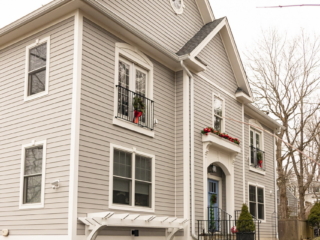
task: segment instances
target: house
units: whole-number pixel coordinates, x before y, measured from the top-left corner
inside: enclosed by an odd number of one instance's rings
[[[259,236],[261,240],[274,239],[271,214],[276,211],[275,153],[273,133],[281,126],[252,105],[253,98],[227,18],[216,19],[207,0],[127,1],[105,0],[55,0],[0,30],[0,47],[1,145],[0,154],[1,184],[0,223],[3,239],[16,240],[57,240],[130,239],[138,236],[142,239],[205,239],[206,234],[229,234],[243,203],[247,203],[251,213],[259,224]],[[201,134],[201,130],[208,127],[229,135]],[[213,219],[218,223],[214,228],[211,224]],[[223,212],[227,218],[220,217]]]
[[[294,218],[298,217],[298,198],[296,197],[295,190],[291,191],[292,187],[291,185],[291,187],[287,187],[286,192],[287,200],[287,204],[289,216],[290,218]],[[280,203],[279,190],[277,190],[277,198],[278,210],[280,206],[279,207]]]

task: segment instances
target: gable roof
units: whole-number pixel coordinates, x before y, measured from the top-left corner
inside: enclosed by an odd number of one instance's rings
[[[199,46],[199,45],[218,25],[224,18],[220,18],[213,21],[204,25],[186,44],[176,53],[179,56],[187,54],[190,54],[195,48]]]

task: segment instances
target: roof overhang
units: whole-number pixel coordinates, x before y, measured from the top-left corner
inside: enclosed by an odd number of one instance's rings
[[[195,0],[199,10],[201,16],[204,24],[206,24],[213,21],[215,18],[211,8],[209,0]]]
[[[185,227],[188,221],[188,219],[164,216],[146,215],[127,213],[116,214],[113,212],[100,212],[96,213],[88,213],[86,217],[79,217],[78,219],[87,226],[88,230],[92,232],[87,236],[87,240],[93,240],[97,235],[99,230],[106,227],[123,227],[146,228],[155,228],[168,229],[166,239],[171,240],[175,233]]]
[[[245,106],[244,104],[244,112],[253,118],[257,120],[264,125],[272,129],[273,130],[279,130],[280,128],[284,129],[284,127],[276,121],[263,112],[257,108],[250,104],[246,104]]]
[[[237,92],[235,95],[236,99],[240,102],[246,104],[251,103],[253,102],[252,98],[245,93],[243,92]]]

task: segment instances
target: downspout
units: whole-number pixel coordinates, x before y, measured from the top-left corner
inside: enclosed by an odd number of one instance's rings
[[[191,233],[191,237],[196,240],[198,239],[198,238],[195,233],[195,204],[194,183],[194,81],[193,76],[189,70],[184,64],[182,60],[181,59],[180,63],[182,67],[186,72],[189,77],[190,81],[190,142],[191,140],[190,147],[190,163],[191,179],[190,177],[191,185]]]
[[[276,173],[277,169],[276,162],[276,139],[273,135],[273,153],[274,157],[273,161],[274,167],[274,200],[276,217],[275,226],[276,239],[278,239],[278,223],[277,218],[278,214],[277,193],[278,192],[277,190]],[[274,135],[276,135],[277,128],[276,131],[273,131]]]

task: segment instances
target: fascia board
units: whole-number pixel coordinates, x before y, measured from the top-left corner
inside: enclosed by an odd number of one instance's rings
[[[273,119],[255,107],[249,104],[248,105],[244,105],[244,113],[259,121],[259,122],[272,129],[273,130],[281,128],[284,129],[284,127]]]
[[[205,47],[220,31],[225,25],[226,23],[226,18],[224,18],[215,28],[198,46],[189,54],[191,58],[192,58],[198,55]]]
[[[237,99],[238,100],[243,103],[247,104],[248,103],[252,103],[253,101],[251,97],[250,97],[246,94],[242,92],[239,92],[235,94],[235,96]]]
[[[229,25],[227,19],[226,22],[225,27],[221,29],[220,34],[227,53],[234,75],[239,87],[246,91],[250,96],[252,96],[252,92],[250,87],[248,81],[242,62],[235,42]]]
[[[208,0],[196,0],[196,3],[200,13],[201,17],[203,21],[204,25],[208,23],[213,21],[215,18],[211,8],[210,4]]]

